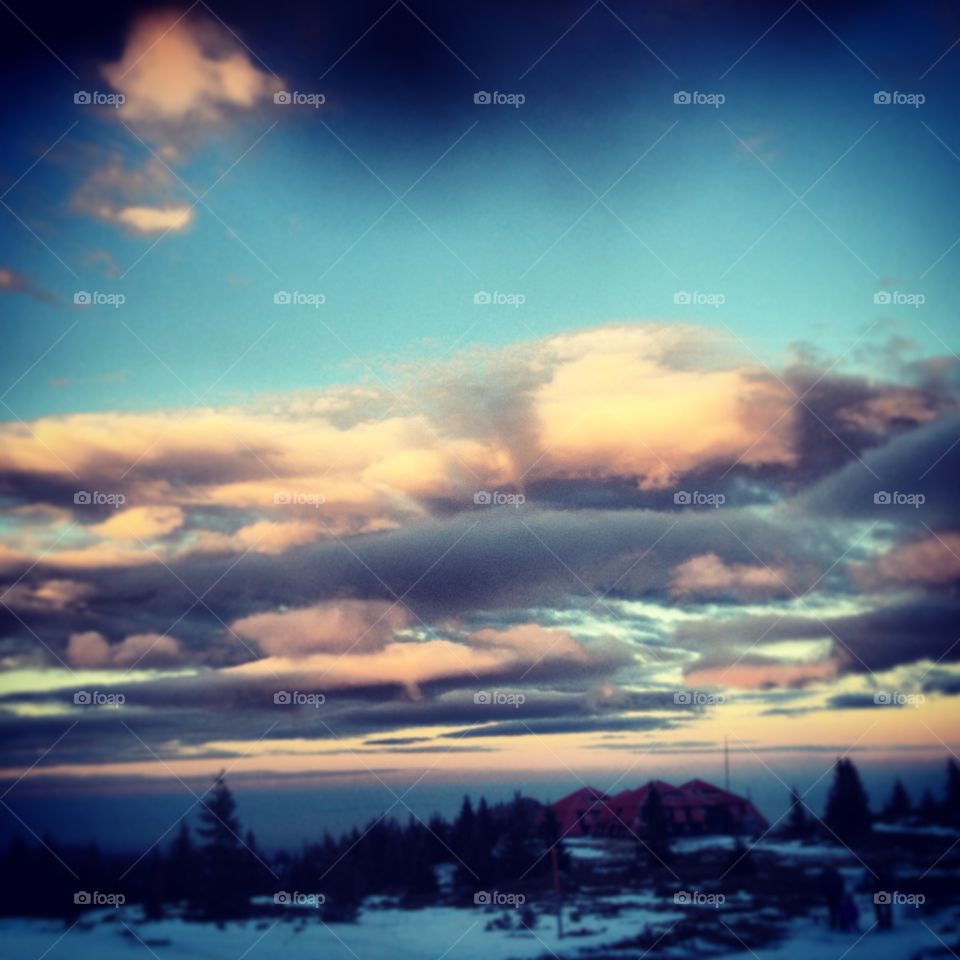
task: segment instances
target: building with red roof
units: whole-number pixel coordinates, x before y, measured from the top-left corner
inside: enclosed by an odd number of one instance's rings
[[[720,788],[701,779],[694,779],[678,786],[659,780],[653,780],[636,789],[623,791],[611,797],[591,787],[583,788],[552,804],[564,836],[637,837],[643,829],[643,808],[652,790],[656,789],[669,817],[671,835],[686,835],[722,833],[756,834],[768,828],[769,824],[749,799]]]

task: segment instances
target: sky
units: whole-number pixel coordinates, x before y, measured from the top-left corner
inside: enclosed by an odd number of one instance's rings
[[[196,796],[218,768],[250,789],[338,790],[404,812],[453,798],[466,784],[549,793],[588,782],[613,793],[665,773],[721,777],[724,742],[734,758],[734,783],[778,814],[793,781],[821,797],[835,756],[850,751],[881,779],[909,766],[921,783],[958,748],[960,526],[955,505],[960,449],[956,316],[960,230],[959,15],[947,3],[597,3],[264,5],[196,2],[189,8],[107,3],[75,23],[48,4],[4,6],[0,168],[0,767],[7,829],[57,829],[57,797]]]

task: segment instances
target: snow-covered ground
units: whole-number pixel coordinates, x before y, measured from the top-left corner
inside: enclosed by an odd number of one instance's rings
[[[635,936],[648,923],[665,932],[683,915],[644,895],[604,898],[603,905],[620,907],[620,914],[612,917],[582,916],[576,924],[566,917],[567,936],[559,940],[552,917],[541,916],[534,931],[487,929],[489,922],[508,912],[436,906],[415,911],[386,908],[364,910],[356,924],[323,924],[314,916],[229,923],[221,929],[211,924],[186,923],[178,919],[141,923],[137,910],[124,908],[87,915],[69,930],[54,921],[0,919],[0,935],[4,956],[16,960],[86,960],[181,960],[231,960],[281,957],[286,960],[441,960],[531,960],[540,956],[575,957]],[[956,944],[957,913],[924,914],[912,908],[900,908],[893,931],[869,930],[872,917],[865,909],[861,933],[839,933],[828,930],[821,919],[796,920],[789,926],[787,940],[778,946],[730,952],[726,956],[758,960],[808,960],[815,957],[875,960],[901,960],[928,953],[949,956],[943,946]],[[691,942],[682,947],[665,948],[650,955],[689,957]],[[723,912],[704,915],[725,923]],[[627,949],[621,955],[631,959],[638,951]],[[706,952],[717,956],[715,945]]]
[[[887,833],[912,834],[919,835],[949,837],[955,836],[957,832],[954,828],[934,825],[911,825],[891,823],[876,823],[872,826],[875,831]]]
[[[317,917],[298,910],[294,923],[287,919],[226,924],[221,930],[211,924],[186,923],[178,919],[137,923],[138,911],[125,909],[85,915],[83,922],[66,931],[59,922],[0,919],[0,939],[5,957],[16,960],[83,960],[88,957],[103,960],[166,960],[235,960],[242,956],[251,958],[281,957],[285,960],[378,960],[488,960],[512,958],[527,960],[552,953],[568,956],[637,935],[648,922],[666,928],[683,915],[678,911],[647,907],[640,897],[618,897],[619,915],[612,917],[585,917],[575,924],[568,915],[565,922],[566,937],[559,940],[554,917],[542,915],[533,930],[486,929],[490,922],[506,916],[519,928],[520,920],[515,908],[489,911],[483,908],[430,907],[419,910],[381,909],[363,910],[357,923],[322,924]]]
[[[857,933],[843,933],[832,931],[824,923],[813,925],[798,920],[792,924],[783,943],[778,946],[743,952],[748,959],[751,955],[756,960],[809,960],[813,958],[855,960],[907,960],[914,957],[938,956],[946,959],[957,954],[950,949],[957,943],[957,912],[942,912],[933,915],[923,914],[913,908],[904,908],[895,914],[895,927],[891,930],[872,929],[872,914],[865,912],[861,903],[861,930]]]

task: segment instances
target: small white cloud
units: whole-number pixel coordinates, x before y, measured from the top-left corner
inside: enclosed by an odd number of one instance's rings
[[[155,159],[139,168],[128,168],[119,156],[111,156],[92,171],[73,196],[73,207],[100,220],[120,226],[141,235],[183,231],[193,222],[195,214],[193,207],[174,197],[175,190],[172,176],[167,168]]]
[[[145,234],[184,230],[194,219],[194,209],[189,205],[162,208],[143,206],[126,207],[116,211],[111,218],[116,222],[129,227],[138,233]]]

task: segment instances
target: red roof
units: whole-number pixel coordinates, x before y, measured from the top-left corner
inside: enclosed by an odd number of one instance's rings
[[[682,830],[685,826],[700,829],[707,825],[707,808],[725,808],[732,819],[750,830],[765,829],[769,824],[748,799],[699,779],[693,779],[678,787],[661,780],[654,780],[636,789],[623,791],[611,797],[593,788],[585,787],[552,804],[565,835],[607,834],[632,834],[639,829],[642,810],[652,788],[656,788],[675,825]]]
[[[562,836],[578,836],[593,833],[605,812],[605,805],[610,799],[608,795],[591,787],[584,787],[551,804],[557,816]]]

